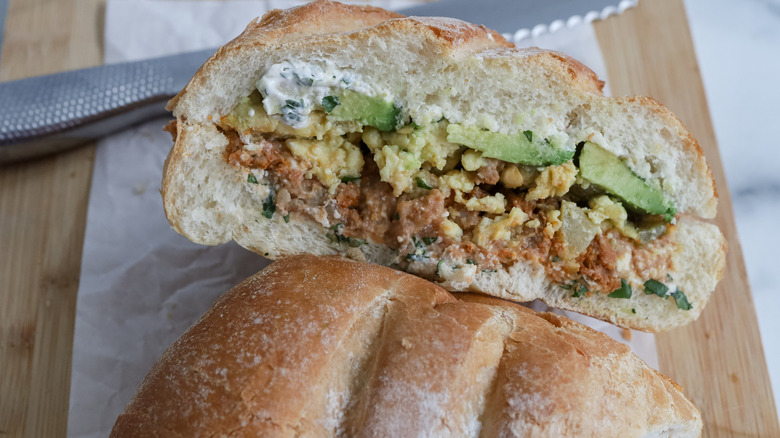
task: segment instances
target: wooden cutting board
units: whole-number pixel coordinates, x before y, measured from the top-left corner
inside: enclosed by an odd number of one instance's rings
[[[699,139],[711,164],[721,198],[717,222],[730,242],[725,276],[698,322],[656,337],[661,370],[681,384],[702,412],[706,437],[780,437],[776,412],[743,259],[736,232],[730,196],[727,189],[682,0],[643,0],[639,7],[595,25],[608,70],[610,87],[614,95],[641,94],[655,97],[673,110]],[[54,157],[0,168],[0,437],[37,437],[64,436],[66,432],[74,319],[87,204],[94,154],[94,144]],[[9,80],[101,63],[105,0],[10,0],[0,63],[0,80]]]

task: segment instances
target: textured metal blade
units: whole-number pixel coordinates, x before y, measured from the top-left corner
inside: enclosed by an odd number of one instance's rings
[[[443,0],[401,10],[402,14],[413,16],[447,16],[482,25],[508,35],[510,40],[516,40],[548,31],[553,31],[565,26],[572,26],[585,22],[589,22],[616,14],[636,5],[638,0],[517,0],[510,1],[505,0]]]
[[[198,68],[215,50],[206,50],[163,58],[109,65],[1,83],[0,85],[0,163],[16,161],[66,149],[76,144],[95,139],[154,117],[166,115],[165,103],[183,88]]]

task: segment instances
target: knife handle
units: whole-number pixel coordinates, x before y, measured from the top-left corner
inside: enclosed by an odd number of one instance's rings
[[[14,162],[64,150],[167,113],[165,103],[183,87],[198,67],[214,50],[208,50],[170,57],[102,66],[0,83],[0,163]]]

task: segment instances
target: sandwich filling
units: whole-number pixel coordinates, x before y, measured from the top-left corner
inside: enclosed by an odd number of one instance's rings
[[[317,65],[295,61],[273,65],[256,83],[257,88],[217,123],[230,142],[223,154],[227,163],[245,173],[247,188],[264,192],[265,203],[257,209],[264,217],[316,221],[333,244],[355,248],[369,244],[381,244],[398,251],[398,266],[467,288],[478,275],[490,275],[521,260],[539,263],[550,278],[577,298],[602,293],[617,298],[630,298],[632,285],[642,284],[646,293],[669,297],[670,270],[676,209],[657,181],[640,179],[622,159],[602,148],[603,139],[596,130],[573,133],[549,127],[502,132],[486,126],[470,126],[451,121],[436,108],[414,121],[385,89],[362,82],[358,76],[329,64]],[[679,308],[689,307],[686,300],[675,298]]]

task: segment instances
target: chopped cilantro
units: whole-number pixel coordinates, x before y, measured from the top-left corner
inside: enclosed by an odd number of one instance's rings
[[[361,246],[362,245],[366,244],[366,240],[362,239],[352,238],[347,238],[347,242],[350,247],[356,248]]]
[[[572,297],[578,298],[582,297],[587,296],[588,289],[585,285],[580,285],[579,287],[575,289],[574,294],[573,292]]]
[[[435,272],[435,275],[439,275],[440,273],[441,266],[443,262],[443,259],[441,259],[437,264]]]
[[[494,273],[498,271],[494,269],[493,269],[482,269],[481,272],[488,273]]]
[[[314,79],[313,77],[302,77],[297,73],[293,73],[294,76],[298,85],[301,85],[309,87],[312,86]]]
[[[631,298],[632,294],[632,290],[630,285],[625,279],[621,279],[621,287],[608,294],[609,297],[614,298],[619,298],[626,299]]]
[[[429,245],[437,241],[438,238],[436,237],[422,237],[422,241],[427,245]]]
[[[420,176],[416,177],[416,183],[418,187],[428,190],[430,190],[432,189]]]
[[[631,311],[633,314],[636,314],[636,309],[634,308],[632,308]]]
[[[322,100],[321,104],[327,113],[330,113],[334,108],[340,104],[340,100],[338,96],[327,96],[322,99]]]
[[[533,142],[533,135],[532,131],[528,130],[524,130],[526,131],[523,131],[524,136],[526,137],[529,142]]]
[[[285,223],[289,223],[290,217],[290,213],[289,213],[284,216],[283,217]]]
[[[347,85],[351,84],[350,83],[350,80],[347,79],[342,77],[341,80],[341,81]]]
[[[406,256],[406,260],[409,261],[413,261],[420,262],[425,260],[429,258],[426,254],[408,253]]]
[[[361,178],[361,176],[346,176],[341,178],[341,182],[344,183],[348,183],[356,180],[360,180]]]
[[[686,295],[682,291],[678,290],[670,294],[675,301],[678,308],[682,310],[691,310],[692,306],[689,302]]]
[[[648,279],[644,284],[644,291],[646,295],[650,295],[654,294],[660,297],[666,297],[669,290],[667,286],[662,283],[658,281],[653,279]]]
[[[560,260],[559,256],[555,255],[557,256],[555,256],[552,258],[552,262],[558,262]]]
[[[303,108],[304,104],[302,99],[298,101],[287,99],[283,108],[287,108],[292,109]]]
[[[285,101],[285,105],[281,107],[283,117],[286,123],[291,124],[296,121],[299,122],[303,121],[303,115],[300,114],[300,109],[304,108],[304,103],[302,99],[298,101],[288,99]]]
[[[254,184],[258,184],[258,181],[255,176],[251,173],[249,173],[247,178],[247,182],[250,183]]]
[[[339,223],[334,225],[329,228],[330,231],[326,234],[330,242],[334,242],[342,244],[346,244],[351,247],[356,248],[367,243],[365,239],[352,238],[342,235],[343,224]]]
[[[477,263],[475,261],[471,259],[467,259],[466,262],[467,264],[476,265]]]
[[[275,202],[275,197],[273,191],[263,203],[263,207],[262,214],[263,216],[270,219],[273,215],[276,209]]]

